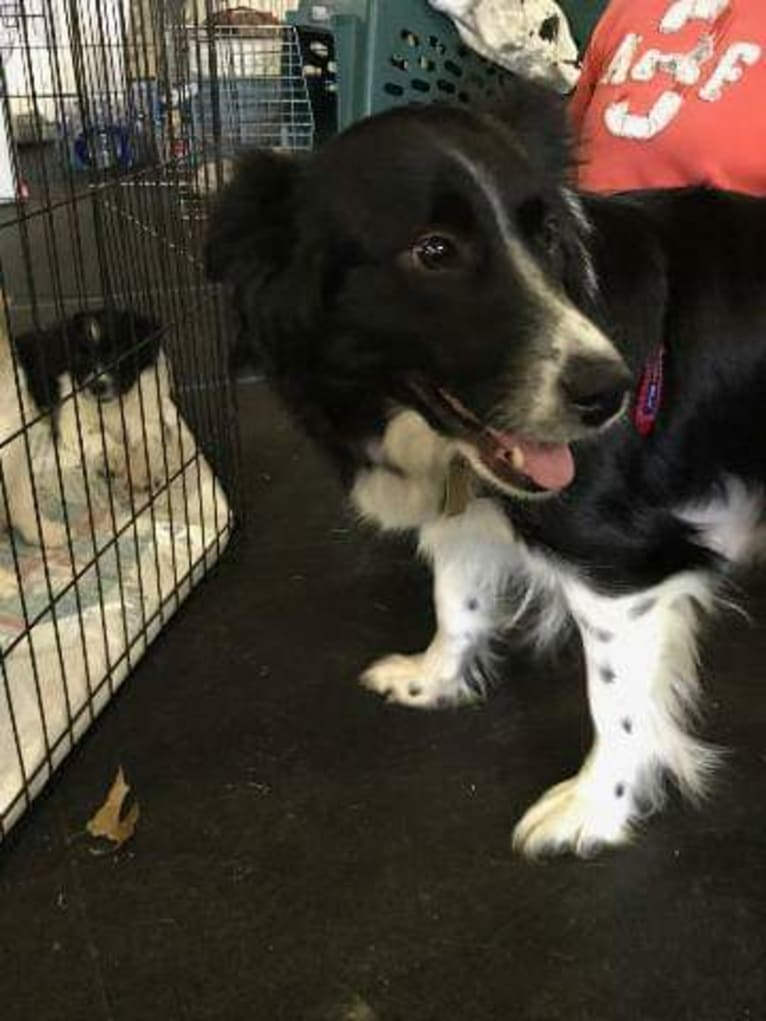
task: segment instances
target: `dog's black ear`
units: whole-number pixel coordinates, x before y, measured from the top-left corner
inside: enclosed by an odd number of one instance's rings
[[[302,166],[298,158],[263,150],[256,150],[247,154],[236,163],[231,181],[226,185],[213,209],[205,249],[206,270],[210,280],[238,285],[247,280],[261,283],[288,264],[297,242],[294,208]]]
[[[137,351],[141,366],[148,366],[156,359],[161,349],[164,333],[163,322],[153,315],[135,311],[131,311],[126,314],[124,323],[126,342],[130,345],[132,350]]]
[[[212,212],[206,245],[206,266],[209,279],[229,284],[234,322],[234,347],[229,353],[231,365],[254,358],[256,364],[265,364],[271,379],[294,376],[316,345],[312,343],[313,332],[319,330],[326,272],[326,246],[309,237],[303,194],[311,157],[256,150],[239,159],[231,179],[220,196]]]
[[[162,321],[152,315],[141,313],[135,313],[133,317],[134,331],[136,338],[140,341],[150,337],[161,337],[163,330],[163,326]]]
[[[572,164],[572,133],[568,115],[566,98],[548,87],[512,74],[499,96],[488,103],[487,112],[508,127],[516,137],[535,169],[548,180],[560,180],[567,175]]]

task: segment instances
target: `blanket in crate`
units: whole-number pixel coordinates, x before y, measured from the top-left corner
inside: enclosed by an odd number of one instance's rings
[[[0,636],[0,835],[12,825],[109,700],[178,605],[225,548],[233,522],[223,490],[179,413],[165,426],[167,449],[178,452],[165,478],[150,489],[131,490],[125,482],[109,481],[97,472],[84,472],[81,464],[63,461],[60,473],[50,443],[34,444],[35,478],[43,480],[40,494],[47,515],[62,521],[67,507],[71,544],[46,552],[0,534]]]

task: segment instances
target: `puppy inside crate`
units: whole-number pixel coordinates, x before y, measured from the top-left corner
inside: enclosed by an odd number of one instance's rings
[[[6,527],[14,529],[26,543],[54,549],[67,543],[65,522],[51,519],[38,499],[44,469],[35,467],[39,449],[54,449],[60,465],[81,464],[89,479],[96,473],[136,492],[154,492],[180,465],[179,445],[168,440],[168,432],[176,427],[178,413],[172,400],[168,365],[160,344],[161,326],[157,321],[132,310],[104,308],[77,313],[50,328],[23,333],[11,340],[4,326],[0,338],[0,465],[3,477],[3,498],[0,508]],[[5,579],[2,588],[15,584],[12,579]],[[55,468],[55,459],[47,461]]]

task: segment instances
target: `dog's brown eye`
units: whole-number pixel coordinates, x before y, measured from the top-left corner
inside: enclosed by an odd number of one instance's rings
[[[452,268],[456,263],[458,256],[458,250],[454,241],[449,237],[434,234],[420,238],[413,248],[412,252],[417,264],[428,271],[438,271]]]

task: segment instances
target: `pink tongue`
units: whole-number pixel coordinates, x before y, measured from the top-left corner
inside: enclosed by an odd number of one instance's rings
[[[575,473],[574,461],[569,447],[565,444],[543,444],[515,437],[510,442],[523,453],[524,462],[521,471],[542,488],[552,490],[562,489],[571,483]],[[502,445],[505,457],[512,460],[507,440]]]
[[[572,482],[575,472],[574,461],[569,447],[565,444],[540,444],[529,441],[517,440],[517,444],[524,456],[524,464],[522,471],[543,489],[562,489]]]

